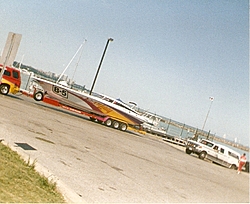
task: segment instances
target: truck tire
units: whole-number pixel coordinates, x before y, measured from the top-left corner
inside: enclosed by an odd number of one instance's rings
[[[0,87],[0,93],[4,95],[7,95],[9,93],[9,89],[10,87],[6,84],[1,84]]]
[[[204,160],[207,154],[206,152],[202,151],[199,155],[200,160],[201,159]]]
[[[44,96],[43,92],[39,91],[35,93],[33,97],[34,99],[34,100],[38,101],[42,101]]]
[[[192,151],[187,148],[186,148],[185,152],[190,155],[192,152]]]
[[[237,166],[234,164],[232,164],[232,166],[231,164],[229,168],[235,170],[237,170]]]

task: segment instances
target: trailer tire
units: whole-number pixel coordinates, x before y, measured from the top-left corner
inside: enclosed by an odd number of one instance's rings
[[[105,121],[105,125],[109,127],[112,125],[112,120],[111,119],[108,119]]]
[[[126,131],[127,129],[127,124],[123,123],[121,123],[120,126],[120,130],[122,131]]]
[[[118,123],[120,122],[114,121],[113,120],[113,125],[112,123],[113,128],[118,129],[120,124]]]
[[[33,97],[34,99],[34,100],[38,101],[42,101],[44,96],[43,92],[39,91],[35,93]]]

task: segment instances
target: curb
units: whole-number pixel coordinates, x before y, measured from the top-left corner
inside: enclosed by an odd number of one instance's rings
[[[0,140],[0,142],[6,146],[10,147],[10,149],[20,155],[23,160],[28,163],[35,163],[35,170],[40,174],[44,176],[51,182],[55,182],[58,190],[63,196],[66,202],[69,203],[88,203],[83,199],[75,192],[71,189],[62,181],[56,176],[48,169],[43,166],[36,161],[36,159],[30,158],[29,155],[18,149],[14,146],[11,146],[3,140]]]

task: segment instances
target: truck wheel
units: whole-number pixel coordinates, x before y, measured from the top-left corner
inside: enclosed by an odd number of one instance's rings
[[[120,130],[122,131],[126,131],[127,129],[127,125],[125,123],[121,123],[120,126]]]
[[[190,155],[192,152],[192,151],[187,148],[186,147],[186,151],[185,152]]]
[[[35,93],[33,97],[35,99],[33,100],[39,101],[43,100],[43,96],[44,96],[43,92],[39,91]]]
[[[237,166],[235,164],[231,164],[233,165],[230,165],[230,169],[237,170]]]
[[[7,95],[9,92],[9,86],[5,84],[1,84],[3,85],[0,85],[0,93],[4,95]]]
[[[111,119],[108,119],[105,121],[105,125],[109,127],[112,125],[112,120]]]
[[[113,125],[112,123],[113,128],[118,129],[119,127],[119,122],[115,121],[113,121]]]
[[[202,152],[199,154],[199,158],[203,160],[205,159],[207,153],[206,152]]]

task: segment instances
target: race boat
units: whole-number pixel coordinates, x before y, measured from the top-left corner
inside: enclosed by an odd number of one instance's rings
[[[59,102],[60,104],[82,111],[92,114],[99,117],[99,122],[104,122],[108,126],[113,126],[114,128],[118,128],[124,131],[126,130],[128,126],[139,126],[145,121],[141,114],[120,100],[109,97],[101,94],[93,93],[90,95],[89,93],[83,92],[78,91],[66,86],[59,83],[52,82],[47,80],[35,77],[34,79],[36,83],[42,87],[42,90],[36,89],[33,96],[36,101],[41,101],[44,97],[48,97]]]

